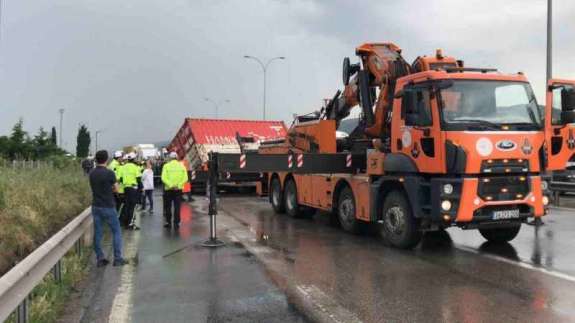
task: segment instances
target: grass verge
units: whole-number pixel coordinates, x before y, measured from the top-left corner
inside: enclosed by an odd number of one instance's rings
[[[72,164],[65,167],[55,167],[36,169],[22,169],[0,168],[0,232],[0,275],[4,274],[17,262],[26,256],[64,226],[88,206],[90,202],[90,191],[87,179],[83,174],[79,166]]]
[[[30,295],[30,303],[29,322],[34,323],[49,323],[56,322],[63,311],[70,298],[72,292],[76,290],[81,281],[85,278],[89,271],[91,250],[90,248],[83,248],[81,255],[76,254],[75,250],[71,250],[62,260],[62,280],[60,283],[55,280],[52,273],[47,274],[39,285],[35,287],[33,291]],[[17,321],[14,314],[5,322],[14,323]]]
[[[19,261],[24,258],[83,211],[89,205],[91,198],[87,178],[75,162],[52,163],[54,166],[35,169],[0,167],[0,276],[7,272]],[[86,249],[81,255],[76,255],[74,251],[69,252],[62,260],[62,282],[56,282],[50,272],[30,295],[30,322],[56,322],[74,289],[88,272],[91,250]],[[7,322],[14,322],[13,316]]]

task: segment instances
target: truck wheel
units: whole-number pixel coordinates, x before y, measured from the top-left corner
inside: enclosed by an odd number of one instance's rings
[[[294,218],[301,216],[300,207],[297,200],[297,188],[295,182],[291,179],[286,181],[285,185],[284,198],[285,210],[288,215]]]
[[[338,199],[337,212],[339,222],[342,228],[346,231],[354,234],[358,233],[360,228],[360,224],[355,215],[356,209],[355,201],[352,190],[348,187],[344,187],[341,192]]]
[[[404,249],[409,249],[415,247],[421,240],[422,234],[419,228],[419,220],[414,217],[410,206],[404,194],[399,191],[393,191],[389,193],[385,199],[381,218],[381,222],[379,231],[383,239],[392,246]]]
[[[520,230],[522,224],[519,224],[516,226],[504,228],[480,229],[479,230],[482,236],[488,241],[497,243],[508,242],[512,240],[516,237]]]
[[[285,203],[282,190],[281,188],[281,184],[278,178],[273,178],[270,185],[270,197],[271,203],[273,208],[276,213],[285,213]]]

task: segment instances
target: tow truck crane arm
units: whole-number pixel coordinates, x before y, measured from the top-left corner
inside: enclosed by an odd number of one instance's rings
[[[408,64],[401,54],[402,50],[396,45],[392,43],[366,43],[356,48],[356,54],[360,59],[359,63],[351,64],[349,58],[345,58],[343,64],[343,82],[345,86],[343,92],[338,91],[326,106],[323,118],[329,120],[335,120],[336,124],[349,115],[351,109],[360,104],[362,111],[361,119],[364,127],[363,135],[367,138],[379,138],[383,139],[389,136],[389,112],[392,106],[396,80],[401,77],[420,71],[441,68],[462,68],[462,62],[450,57],[444,57],[439,49],[434,57],[418,57],[412,65]]]

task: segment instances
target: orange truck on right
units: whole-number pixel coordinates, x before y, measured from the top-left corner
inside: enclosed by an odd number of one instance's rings
[[[398,46],[391,43],[366,43],[355,49],[360,62],[351,65],[349,58],[344,60],[343,75],[344,90],[338,92],[320,112],[299,117],[289,130],[285,142],[260,145],[258,153],[235,156],[219,156],[219,170],[238,169],[239,159],[243,161],[243,169],[266,171],[268,175],[269,199],[275,211],[297,217],[319,209],[334,215],[345,231],[357,232],[363,224],[376,224],[384,241],[399,248],[411,248],[418,244],[423,232],[449,228],[476,229],[489,241],[504,242],[514,239],[522,224],[533,219],[538,220],[546,214],[550,199],[548,185],[543,176],[545,172],[564,169],[567,162],[575,153],[574,123],[575,119],[575,82],[570,80],[549,80],[544,115],[540,113],[533,90],[524,74],[503,74],[493,69],[464,67],[463,61],[445,55],[438,49],[435,55],[418,57],[411,65],[405,61]],[[338,129],[353,107],[361,108],[360,119],[352,131],[342,134]]]

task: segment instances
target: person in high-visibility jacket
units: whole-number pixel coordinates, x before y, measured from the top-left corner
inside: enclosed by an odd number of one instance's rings
[[[115,174],[117,181],[119,180],[120,176],[119,177],[120,168],[122,165],[123,151],[115,151],[113,160],[108,164],[108,169],[112,170]],[[118,181],[117,190],[114,194],[116,211],[119,213],[122,206],[124,202],[124,190],[123,186]]]
[[[188,176],[187,171],[180,161],[177,160],[177,155],[174,151],[169,154],[170,161],[163,166],[161,174],[161,178],[164,188],[164,193],[163,197],[164,201],[164,212],[165,222],[164,227],[168,228],[172,226],[172,219],[174,228],[178,229],[180,222],[180,206],[184,184],[188,181]],[[172,211],[172,205],[173,207],[173,214]]]
[[[123,155],[121,151],[117,151],[115,152],[114,153],[114,158],[109,163],[107,167],[111,170],[115,172],[117,167],[120,165],[120,159],[121,159]]]
[[[125,207],[126,211],[121,214],[121,222],[124,227],[135,230],[139,229],[135,224],[134,210],[138,201],[138,188],[141,183],[141,174],[140,167],[135,162],[135,153],[129,153],[127,159],[127,163],[121,167],[120,174],[120,183],[124,184],[125,196]]]
[[[144,196],[143,191],[143,187],[141,181],[139,185],[138,184],[137,195],[137,204],[141,205],[139,206],[141,207],[143,203],[143,198]],[[141,175],[142,175],[145,168],[144,165],[144,161],[140,161],[136,164],[138,167]]]

